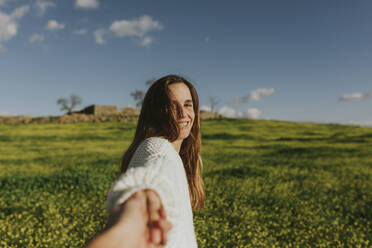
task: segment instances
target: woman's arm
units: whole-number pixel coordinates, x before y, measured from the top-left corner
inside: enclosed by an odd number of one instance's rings
[[[147,189],[136,192],[115,210],[114,214],[110,216],[108,227],[104,232],[93,239],[86,248],[96,248],[100,247],[111,248],[141,248],[160,247],[166,243],[167,239],[167,232],[171,229],[172,225],[166,218],[165,210],[157,193],[152,190]]]
[[[157,156],[153,159],[148,159],[140,166],[130,168],[117,179],[108,193],[106,205],[109,214],[110,224],[116,219],[115,215],[117,207],[126,202],[127,199],[137,192],[150,189],[155,192],[166,212],[167,216],[167,220],[171,222],[174,228],[176,228],[180,215],[179,211],[180,207],[179,203],[180,199],[177,193],[177,188],[176,181],[177,175],[174,162],[169,160],[166,156]],[[173,241],[174,232],[172,231],[169,236]],[[149,201],[154,198],[150,196]],[[150,219],[156,219],[156,215],[155,217]]]
[[[182,168],[178,168],[183,164],[169,155],[174,149],[168,141],[163,140],[158,144],[156,139],[146,139],[138,148],[132,158],[133,164],[123,173],[119,177],[115,182],[113,186],[108,192],[106,205],[109,216],[113,216],[117,207],[126,202],[127,199],[137,192],[143,190],[150,189],[157,193],[161,200],[162,205],[167,215],[167,219],[173,226],[172,230],[168,233],[168,244],[171,246],[177,246],[177,241],[183,233],[178,224],[182,216],[180,211],[182,199],[178,191],[180,187],[179,185],[180,171],[183,172]],[[154,237],[158,236],[155,231]],[[179,162],[182,164],[177,164]]]

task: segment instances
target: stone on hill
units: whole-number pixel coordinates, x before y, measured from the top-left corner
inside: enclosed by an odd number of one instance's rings
[[[200,117],[202,120],[213,119],[219,119],[223,118],[223,116],[217,113],[213,113],[209,111],[200,110]]]
[[[124,107],[122,111],[123,114],[128,115],[139,115],[140,111],[140,110],[137,109],[132,107]]]
[[[120,112],[117,106],[107,105],[91,105],[89,106],[78,112],[78,113],[90,115],[101,116],[117,115],[121,113]]]

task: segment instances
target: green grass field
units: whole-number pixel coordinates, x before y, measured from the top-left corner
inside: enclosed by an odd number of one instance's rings
[[[206,209],[193,213],[199,247],[372,247],[372,129],[348,126],[311,124],[256,120],[225,120],[202,121],[202,153],[204,164],[204,180],[206,187]],[[105,226],[105,202],[107,192],[118,175],[121,154],[128,147],[134,134],[135,123],[109,123],[102,123],[0,125],[0,247],[82,247],[86,241]]]

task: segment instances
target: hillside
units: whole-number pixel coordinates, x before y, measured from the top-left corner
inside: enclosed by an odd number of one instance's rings
[[[202,120],[202,154],[204,165],[203,177],[206,189],[206,202],[204,210],[193,213],[199,247],[370,247],[372,243],[372,213],[370,209],[372,202],[372,129],[352,126],[294,123],[277,121],[230,119]],[[122,122],[88,122],[68,124],[0,125],[0,247],[81,247],[87,239],[104,228],[106,214],[104,205],[107,192],[118,174],[120,157],[129,145],[135,131],[135,121]]]
[[[101,115],[86,114],[80,113],[67,114],[60,116],[41,116],[37,117],[29,116],[0,116],[0,124],[44,124],[48,123],[57,124],[63,124],[85,122],[95,122],[93,123],[102,122],[126,122],[137,121],[139,114],[139,110],[131,108],[126,108],[126,111],[117,114]],[[201,111],[201,120],[214,119],[221,119],[223,116],[206,111]]]

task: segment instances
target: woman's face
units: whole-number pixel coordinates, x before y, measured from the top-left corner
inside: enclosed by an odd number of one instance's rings
[[[195,116],[193,102],[191,94],[189,89],[188,86],[183,83],[174,83],[168,86],[168,87],[170,91],[170,96],[172,101],[177,102],[181,108],[181,112],[179,115],[178,123],[180,128],[180,134],[178,138],[178,139],[182,139],[182,140],[188,137],[192,128]]]

